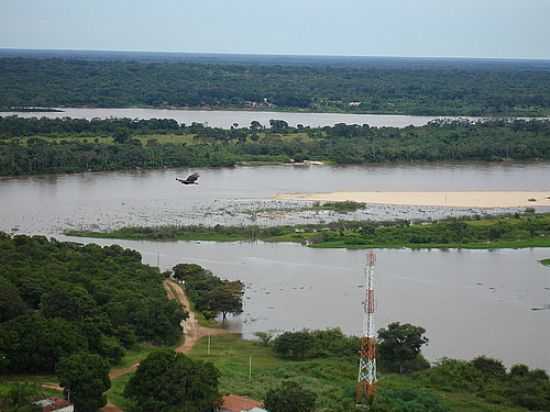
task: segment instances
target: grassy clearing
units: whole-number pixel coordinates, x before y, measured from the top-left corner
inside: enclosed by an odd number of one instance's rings
[[[192,358],[213,362],[221,373],[221,392],[241,394],[257,399],[262,399],[269,388],[277,386],[283,379],[296,379],[320,395],[319,410],[338,410],[343,399],[351,399],[354,393],[355,361],[351,359],[329,359],[298,362],[278,359],[273,354],[270,348],[261,346],[251,341],[246,341],[235,335],[211,337],[211,355],[207,353],[207,339],[203,338],[195,346],[190,354]],[[249,357],[252,357],[252,379],[249,380]]]
[[[117,406],[123,410],[127,410],[130,404],[129,402],[123,395],[125,387],[128,382],[133,375],[133,373],[129,373],[111,381],[111,389],[107,393],[107,398],[109,402]]]
[[[36,385],[44,397],[55,396],[59,396],[60,393],[54,390],[41,387],[42,384],[57,384],[58,381],[56,375],[40,375],[18,374],[12,375],[0,375],[0,398],[7,395],[10,391],[16,387],[16,385],[24,383]]]
[[[111,135],[107,134],[83,133],[53,133],[28,136],[17,138],[18,141],[26,143],[29,139],[43,139],[51,143],[73,142],[88,143],[114,144],[115,143]],[[190,133],[157,133],[133,134],[130,132],[132,138],[138,140],[144,145],[151,141],[156,141],[155,144],[194,144],[210,142],[217,142],[207,137],[203,137]],[[251,143],[255,141],[259,143],[270,143],[291,142],[304,143],[314,141],[307,133],[279,134],[268,134],[260,131],[254,141],[250,134],[246,136],[245,142]],[[225,144],[236,144],[232,141]]]
[[[211,354],[207,355],[207,339],[204,338],[197,343],[190,354],[192,358],[213,362],[221,373],[221,393],[233,393],[247,396],[261,400],[268,389],[279,385],[281,381],[288,379],[297,381],[318,395],[318,412],[355,410],[353,401],[357,369],[357,358],[327,358],[299,361],[291,361],[276,357],[269,347],[262,346],[255,342],[243,340],[235,335],[211,337]],[[407,388],[414,389],[426,388],[433,391],[451,411],[495,412],[500,411],[509,412],[522,411],[522,408],[511,408],[500,405],[493,405],[471,394],[462,392],[448,392],[427,388],[413,375],[381,374],[379,384],[379,388],[403,389]],[[249,379],[249,357],[252,357],[252,379]]]
[[[126,351],[126,352],[120,363],[121,364],[116,365],[115,369],[122,368],[127,368],[138,363],[144,359],[150,354],[156,351],[164,349],[173,349],[173,347],[165,346],[157,346],[150,344],[137,344],[131,349]]]
[[[544,259],[539,262],[542,264],[542,265],[550,267],[550,258],[546,259]]]

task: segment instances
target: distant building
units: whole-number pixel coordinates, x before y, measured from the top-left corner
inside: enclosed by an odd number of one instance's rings
[[[54,397],[49,398],[45,399],[34,402],[33,404],[38,406],[42,408],[42,412],[74,412],[74,407],[72,403],[66,400],[60,398]]]
[[[223,397],[223,402],[219,412],[267,412],[263,407],[263,403],[246,397],[235,395],[228,395]]]
[[[353,101],[348,103],[348,105],[351,107],[358,107],[360,106],[362,102],[357,101]]]

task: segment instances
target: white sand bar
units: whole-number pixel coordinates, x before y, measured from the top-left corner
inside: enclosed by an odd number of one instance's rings
[[[471,208],[506,208],[529,207],[550,207],[550,191],[544,192],[515,192],[479,191],[477,192],[340,192],[318,193],[293,193],[277,194],[274,198],[278,200],[302,200],[328,202],[350,201],[379,204],[456,207]]]

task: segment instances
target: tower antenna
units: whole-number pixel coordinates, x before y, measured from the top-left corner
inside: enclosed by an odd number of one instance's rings
[[[376,260],[376,256],[373,251],[369,251],[367,255],[367,262],[364,270],[365,280],[365,295],[363,303],[362,301],[364,311],[363,322],[363,335],[361,339],[360,360],[359,365],[358,382],[356,388],[356,403],[361,404],[370,401],[374,395],[376,388],[376,335],[375,326],[374,273]]]

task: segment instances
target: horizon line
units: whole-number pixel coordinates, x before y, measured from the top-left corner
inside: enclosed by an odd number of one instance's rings
[[[7,47],[0,47],[0,52],[7,51],[42,52],[55,52],[106,53],[143,54],[176,55],[237,56],[264,57],[295,57],[318,58],[358,58],[387,59],[407,59],[430,60],[471,60],[510,61],[527,61],[550,62],[550,57],[545,58],[541,57],[482,57],[460,56],[409,56],[387,55],[355,55],[333,54],[314,54],[306,53],[302,54],[290,53],[264,53],[242,52],[221,52],[217,51],[213,52],[197,51],[166,51],[107,49],[102,49],[54,48],[29,48]]]

